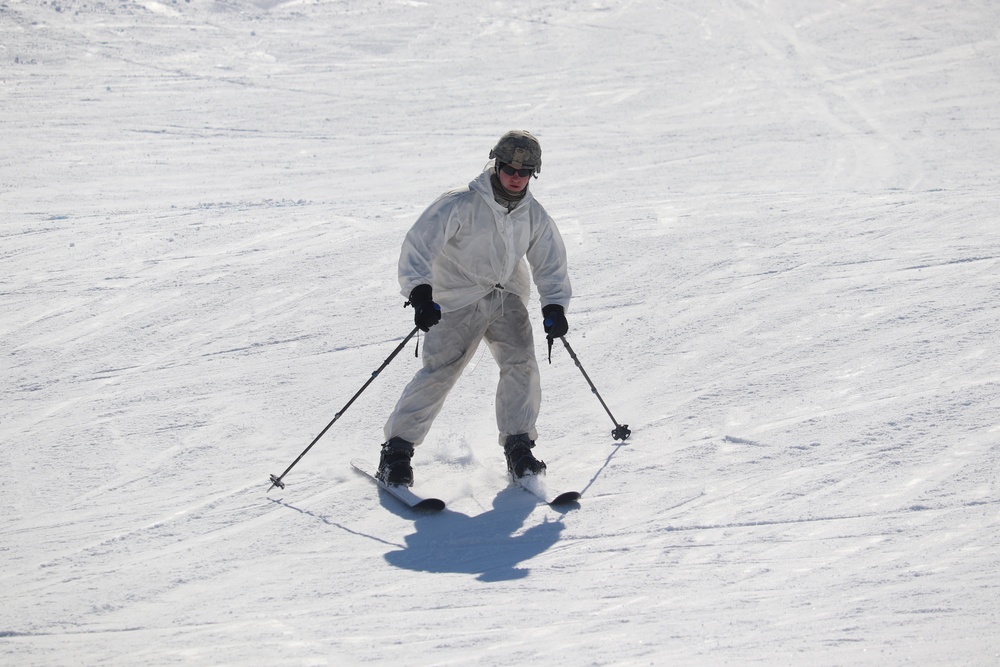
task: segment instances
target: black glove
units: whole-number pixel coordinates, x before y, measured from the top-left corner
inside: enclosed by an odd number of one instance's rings
[[[441,318],[440,306],[432,300],[432,289],[430,285],[423,284],[416,287],[411,291],[407,305],[411,305],[414,309],[414,323],[421,330],[426,332],[433,326],[439,322]]]
[[[563,306],[556,304],[549,304],[542,308],[544,330],[549,340],[564,337],[568,331],[568,323],[565,316]]]

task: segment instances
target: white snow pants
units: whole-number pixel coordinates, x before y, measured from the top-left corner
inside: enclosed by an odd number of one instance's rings
[[[532,331],[526,307],[520,298],[512,294],[496,291],[472,305],[442,315],[441,321],[426,334],[422,356],[423,366],[405,388],[384,428],[386,439],[398,437],[418,445],[423,441],[451,389],[476,353],[481,341],[485,340],[500,369],[499,381],[496,394],[496,417],[501,442],[509,435],[526,433],[533,441],[537,436],[535,428],[541,400],[539,371],[534,351]]]

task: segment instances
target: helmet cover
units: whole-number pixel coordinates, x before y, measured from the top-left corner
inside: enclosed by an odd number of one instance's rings
[[[494,158],[517,169],[530,168],[540,174],[541,162],[541,148],[537,139],[529,132],[522,130],[511,130],[503,135],[491,151],[489,157]]]

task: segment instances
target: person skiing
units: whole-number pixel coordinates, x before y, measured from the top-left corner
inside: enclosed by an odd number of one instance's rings
[[[541,171],[541,146],[530,132],[515,129],[504,134],[490,151],[491,162],[466,186],[441,195],[423,212],[405,236],[398,264],[400,290],[414,310],[414,324],[426,333],[421,367],[404,389],[384,428],[385,437],[376,478],[394,486],[413,486],[412,457],[415,449],[424,439],[454,385],[484,338],[500,370],[496,399],[496,420],[510,475],[515,478],[545,473],[546,465],[532,454],[536,438],[536,423],[541,401],[540,379],[527,307],[530,287],[527,262],[541,301],[544,329],[550,341],[568,333],[566,314],[571,295],[565,246],[553,220],[529,190],[529,181]]]

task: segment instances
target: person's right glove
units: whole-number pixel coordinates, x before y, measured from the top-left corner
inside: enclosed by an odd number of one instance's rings
[[[420,330],[426,332],[433,326],[439,322],[441,318],[441,313],[440,306],[432,300],[432,287],[427,284],[423,284],[416,287],[411,291],[407,305],[411,305],[414,309],[414,323]]]
[[[565,316],[563,306],[556,304],[549,304],[542,308],[544,330],[549,340],[564,337],[568,331],[568,323]]]

